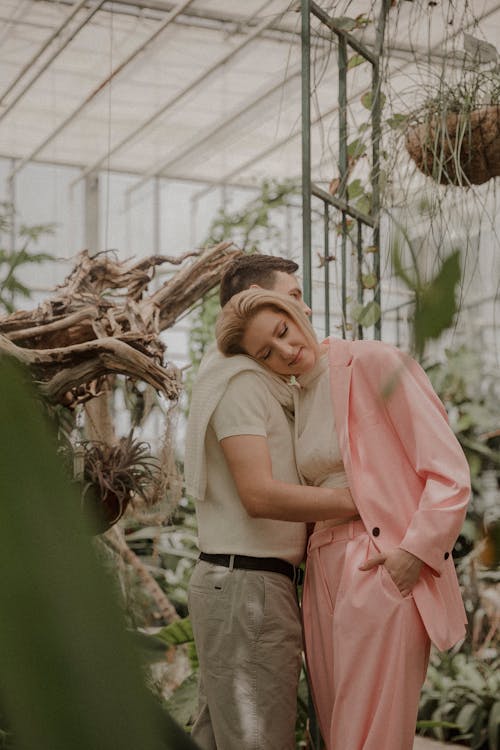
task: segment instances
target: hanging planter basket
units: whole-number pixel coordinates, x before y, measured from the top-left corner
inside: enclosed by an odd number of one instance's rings
[[[410,126],[406,135],[406,147],[409,154],[421,172],[443,185],[453,185],[465,187],[483,184],[492,178],[500,175],[500,105],[492,105],[482,107],[468,113],[449,112],[443,115],[433,114],[424,122]]]

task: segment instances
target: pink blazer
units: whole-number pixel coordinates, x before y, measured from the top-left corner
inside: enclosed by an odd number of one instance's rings
[[[470,495],[470,475],[467,460],[448,423],[446,412],[419,364],[387,343],[368,341],[347,341],[330,338],[330,371],[333,403],[340,448],[354,501],[377,549],[382,552],[398,546],[414,554],[426,563],[413,592],[415,602],[431,640],[441,650],[449,648],[464,636],[466,617],[451,552],[464,520]]]

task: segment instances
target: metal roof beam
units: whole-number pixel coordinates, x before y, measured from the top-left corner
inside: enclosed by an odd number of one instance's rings
[[[159,164],[151,165],[140,180],[129,188],[127,192],[132,192],[139,188],[150,179],[157,176],[168,177],[165,171],[170,169],[189,154],[208,142],[212,137],[216,135],[224,128],[232,124],[275,93],[283,91],[284,86],[289,83],[295,78],[299,77],[301,72],[300,64],[292,69],[284,79],[281,75],[277,82],[253,99],[247,104],[239,108],[230,115],[209,128],[199,136],[189,142],[173,155],[169,154],[167,158]]]
[[[230,179],[239,173],[270,155],[280,148],[301,135],[302,128],[299,126],[286,136],[259,153],[236,168],[227,173],[211,186],[200,191],[193,196],[193,200],[198,200],[217,186],[223,185],[225,181]],[[319,124],[322,120],[338,111],[339,105],[337,104],[323,113],[320,113],[315,119],[311,121],[311,126]],[[352,97],[354,98],[358,97],[366,91],[366,85],[353,92]],[[401,68],[405,67],[410,63],[405,63]]]
[[[80,0],[80,2],[70,11],[61,24],[57,28],[41,46],[27,63],[23,67],[13,81],[9,84],[7,88],[0,96],[0,105],[6,97],[34,64],[42,55],[43,53],[60,34],[73,18],[85,4],[87,0]],[[20,6],[21,10],[24,6]]]
[[[110,9],[106,7],[102,10],[114,13],[125,13],[119,8],[130,8],[126,15],[131,15],[133,7],[138,13],[151,12],[145,16],[154,20],[158,20],[157,14],[170,12],[175,4],[171,2],[163,2],[159,0],[115,0]],[[243,25],[247,27],[259,23],[242,15],[232,15],[228,13],[221,14],[207,9],[190,8],[184,15],[192,20],[199,19],[200,22],[209,21],[220,26],[233,26],[236,32]],[[300,29],[296,31],[290,30],[276,22],[270,25],[270,31],[282,32],[293,36],[300,42]],[[71,0],[44,0],[48,2],[71,5]],[[290,6],[274,16],[281,16],[287,12],[295,12]],[[267,0],[263,6],[270,4],[271,0]],[[236,8],[238,3],[233,3]]]
[[[2,17],[0,20],[5,21],[5,25],[0,36],[0,47],[4,42],[9,37],[12,27],[20,22],[19,20],[23,15],[27,8],[31,4],[30,0],[23,0],[15,9],[9,17],[5,18]],[[0,100],[1,103],[1,97]]]
[[[292,133],[287,136],[234,169],[227,173],[211,186],[200,191],[192,196],[192,200],[198,200],[218,186],[222,186],[227,179],[231,179],[236,175],[261,160],[265,158],[294,138],[298,137],[301,132],[301,128],[297,128]],[[469,24],[467,28],[471,26],[472,24],[485,19],[494,14],[500,9],[500,3],[489,9],[479,18]],[[335,106],[323,114],[320,114],[310,125],[318,124],[323,118],[328,116],[338,110],[338,106]],[[415,60],[405,60],[402,64],[393,71],[392,75],[399,73],[412,64]],[[437,51],[440,45],[440,41],[428,51],[432,55]],[[354,98],[361,95],[364,91],[366,87],[352,94]],[[463,33],[463,28],[451,35],[453,37]]]
[[[97,5],[92,8],[59,48],[53,52],[49,58],[11,102],[0,114],[0,122],[6,116],[33,85],[51,64],[62,52],[79,32],[91,19],[103,4],[106,0],[98,0]],[[1,100],[5,97],[38,59],[52,42],[61,32],[84,5],[87,0],[81,0],[78,4],[58,28],[42,46],[34,56],[23,68],[21,72],[4,93]]]
[[[115,77],[149,45],[170,25],[185,8],[191,4],[194,0],[184,0],[175,6],[155,32],[142,43],[100,83],[70,115],[58,126],[27,156],[22,159],[11,173],[11,177],[20,171],[27,163],[31,161],[50,143],[71,123],[96,96],[103,92]]]
[[[82,170],[82,165],[78,163],[66,161],[55,161],[44,159],[36,159],[31,162],[32,165],[39,166],[44,166],[54,168],[68,168]],[[208,185],[214,184],[215,187],[220,187],[219,182],[206,178],[203,179],[181,174],[180,175],[159,178],[168,181],[190,182],[195,184]],[[111,170],[111,174],[114,174],[133,177],[140,177],[142,172],[135,172],[129,169],[121,168]],[[225,184],[230,187],[246,189],[255,189],[255,186],[247,182],[233,181]],[[10,154],[0,153],[0,160],[4,160],[9,162],[14,161],[19,158]]]
[[[168,101],[148,119],[143,122],[114,146],[92,164],[84,169],[81,176],[77,179],[82,179],[88,174],[94,171],[99,167],[108,159],[140,135],[143,135],[145,131],[165,113],[203,82],[212,74],[234,57],[250,43],[259,36],[262,31],[270,26],[274,19],[268,19],[263,22],[246,37],[235,47],[228,52],[224,53],[220,58],[186,87]]]

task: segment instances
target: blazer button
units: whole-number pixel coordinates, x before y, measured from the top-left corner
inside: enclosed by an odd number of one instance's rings
[[[380,531],[379,527],[374,527],[372,531],[372,533],[374,537],[378,537],[380,535]]]
[[[449,557],[449,552],[445,552],[444,554],[444,558],[446,561]]]

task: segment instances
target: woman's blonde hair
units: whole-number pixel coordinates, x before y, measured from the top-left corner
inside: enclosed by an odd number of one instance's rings
[[[265,309],[270,309],[288,316],[301,330],[312,345],[318,345],[318,340],[309,320],[299,305],[292,297],[275,292],[262,289],[251,289],[239,293],[233,296],[221,310],[216,325],[216,335],[218,348],[225,356],[248,353],[242,348],[242,341],[249,323],[258,313]]]

